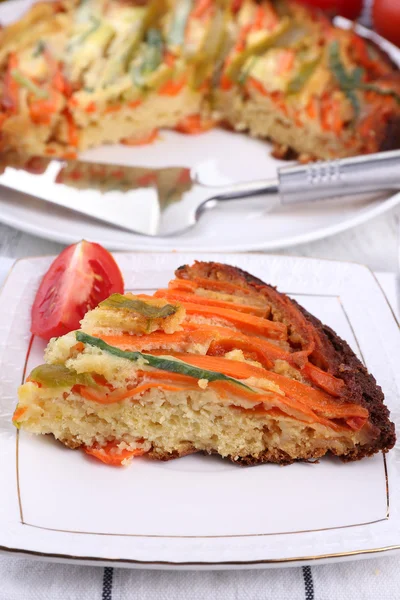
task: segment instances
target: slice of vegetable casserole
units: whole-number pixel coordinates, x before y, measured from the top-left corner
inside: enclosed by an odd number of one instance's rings
[[[380,388],[344,341],[288,297],[239,269],[221,264],[196,262],[193,266],[180,267],[167,289],[158,290],[154,295],[114,294],[84,317],[81,329],[51,341],[46,351],[46,363],[34,369],[19,390],[19,402],[14,415],[14,423],[29,432],[52,435],[70,448],[80,448],[109,464],[125,464],[131,457],[144,454],[153,459],[165,460],[196,452],[216,453],[242,464],[269,462],[287,464],[296,460],[316,459],[330,452],[347,461],[389,450],[395,442],[395,434]]]

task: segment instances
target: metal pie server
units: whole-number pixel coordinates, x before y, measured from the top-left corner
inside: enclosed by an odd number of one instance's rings
[[[132,232],[149,236],[169,236],[181,234],[193,227],[205,211],[217,205],[229,205],[229,200],[241,200],[251,207],[255,201],[257,206],[268,210],[277,205],[287,206],[354,194],[400,189],[400,150],[370,155],[280,168],[275,179],[247,182],[226,186],[212,187],[204,185],[196,179],[196,173],[182,167],[171,167],[164,169],[152,169],[101,164],[79,161],[62,161],[46,159],[32,159],[25,165],[16,167],[7,166],[0,175],[0,185],[70,209]]]

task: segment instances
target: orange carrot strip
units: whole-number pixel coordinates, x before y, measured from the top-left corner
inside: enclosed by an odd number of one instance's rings
[[[207,355],[212,356],[223,356],[229,351],[237,349],[242,351],[246,359],[255,360],[259,362],[264,368],[269,369],[273,367],[273,362],[267,354],[260,349],[251,344],[248,344],[244,341],[235,338],[231,339],[224,339],[212,342],[208,350]]]
[[[331,114],[332,108],[330,98],[325,95],[321,100],[321,124],[322,128],[326,131],[332,131],[331,120]]]
[[[306,377],[312,381],[316,385],[331,395],[335,397],[339,397],[343,395],[345,388],[345,384],[343,380],[335,377],[329,373],[322,370],[311,363],[307,363],[302,370]]]
[[[192,135],[199,134],[208,131],[216,125],[215,121],[211,119],[203,118],[198,114],[190,115],[184,118],[176,125],[175,129],[180,132]]]
[[[347,418],[346,421],[347,425],[352,429],[356,431],[360,430],[368,420],[367,417],[354,417],[352,418]]]
[[[56,59],[50,52],[48,47],[46,45],[44,52],[44,56],[47,63],[49,67],[52,87],[59,92],[65,96],[69,96],[71,92],[71,88],[69,83],[63,74],[62,69],[60,63]]]
[[[220,357],[173,353],[170,354],[191,365],[204,369],[212,370],[239,379],[247,379],[251,377],[264,378],[276,383],[286,395],[303,403],[314,410],[322,411],[324,413],[328,412],[332,418],[354,417],[368,417],[368,411],[359,405],[346,403],[341,404],[332,402],[332,398],[324,392],[315,389],[300,382],[249,364]]]
[[[263,318],[238,312],[237,310],[221,308],[214,306],[204,306],[184,301],[183,305],[188,315],[196,314],[212,318],[218,317],[231,323],[243,331],[265,336],[274,339],[287,340],[287,327],[283,323],[271,321]]]
[[[252,30],[258,30],[265,29],[270,30],[274,28],[278,22],[278,18],[271,4],[268,2],[258,6],[256,13],[255,18],[252,25]]]
[[[281,92],[273,92],[270,94],[271,98],[277,107],[281,110],[284,115],[288,116],[289,113],[288,108],[284,100],[283,95]]]
[[[186,279],[177,278],[169,282],[169,288],[172,289],[195,290],[199,288],[214,290],[234,295],[237,294],[242,296],[256,293],[254,290],[249,290],[245,287],[230,283],[230,282],[204,278]]]
[[[259,413],[268,413],[272,409],[265,409],[261,403],[265,402],[276,405],[272,410],[277,409],[281,411],[284,415],[288,415],[302,422],[316,422],[326,426],[335,430],[341,430],[341,426],[317,414],[311,409],[293,397],[286,396],[282,396],[278,394],[274,395],[252,394],[253,393],[242,389],[238,395],[238,391],[233,389],[234,385],[227,382],[220,381],[216,381],[211,384],[222,395],[228,396],[233,392],[237,395],[255,403],[253,408],[248,408],[243,410]]]
[[[84,447],[84,451],[104,463],[111,466],[123,466],[123,461],[136,456],[142,456],[147,452],[143,449],[125,449],[115,452],[111,452],[115,449],[117,449],[118,443],[116,442],[110,442],[104,446],[95,445],[91,447]]]
[[[332,128],[335,133],[339,135],[343,128],[344,124],[339,111],[338,109],[338,105],[336,105],[336,107],[333,113],[332,118],[333,119],[332,124]]]
[[[176,96],[181,92],[185,85],[187,80],[187,76],[184,76],[179,79],[168,81],[161,86],[158,91],[158,94],[164,96]]]
[[[200,19],[206,15],[210,10],[213,6],[213,0],[198,0],[193,10],[190,15],[191,18],[195,18]]]
[[[288,108],[284,100],[284,95],[280,92],[270,92],[264,87],[262,83],[254,78],[250,77],[246,81],[246,85],[251,91],[251,87],[264,96],[269,96],[274,103],[281,111],[284,115],[288,116]]]
[[[227,75],[223,74],[220,80],[220,87],[221,89],[226,91],[231,89],[233,87],[233,83],[232,81]]]
[[[200,325],[193,323],[187,322],[183,324],[184,329],[190,331],[196,331],[198,327],[205,334],[209,331],[212,335],[213,341],[209,348],[208,354],[219,354],[219,344],[238,343],[242,344],[242,349],[251,352],[259,353],[268,358],[271,362],[279,359],[284,360],[296,368],[303,367],[308,360],[307,353],[301,350],[293,352],[289,352],[272,343],[265,339],[259,338],[255,336],[247,335],[242,332],[227,327],[208,325],[203,323]]]
[[[125,350],[133,350],[160,349],[165,348],[164,353],[168,353],[168,348],[174,347],[177,352],[181,345],[182,352],[189,343],[206,344],[211,341],[207,354],[217,356],[225,353],[237,347],[247,353],[256,355],[255,359],[262,363],[265,368],[271,368],[274,361],[278,359],[285,360],[295,366],[304,361],[306,357],[301,360],[303,353],[297,352],[289,353],[274,344],[262,339],[258,339],[254,336],[248,336],[238,331],[225,327],[220,327],[203,324],[199,325],[188,323],[184,323],[184,330],[170,334],[162,333],[157,331],[147,335],[138,336],[134,335],[116,335],[110,336],[104,335],[98,336],[109,345]]]
[[[166,371],[158,369],[154,369],[142,373],[144,377],[145,375],[146,380],[150,380],[154,379],[158,380],[158,385],[160,385],[160,381],[167,380],[182,385],[188,385],[193,387],[193,383],[197,381],[195,378],[185,375],[178,373]],[[159,354],[166,354],[171,355],[170,351],[169,353],[165,352],[159,352]]]
[[[105,112],[104,110],[105,114],[121,111],[122,106],[118,104],[114,105],[113,105],[106,107]]]
[[[69,110],[65,110],[64,113],[67,121],[68,131],[68,142],[70,146],[72,146],[77,147],[79,142],[78,130],[73,118]]]
[[[252,28],[252,24],[247,24],[240,29],[234,49],[235,52],[239,53],[246,49],[246,45],[247,37],[250,32]]]
[[[136,146],[150,144],[158,139],[158,131],[159,130],[155,129],[140,138],[134,136],[122,139],[121,141],[123,145]]]
[[[108,382],[104,375],[93,373],[92,375],[93,379],[97,385],[106,387],[109,391],[114,391],[114,386]]]
[[[306,111],[308,116],[313,120],[316,120],[319,116],[319,104],[318,99],[314,96],[312,96],[309,101],[306,107]]]
[[[252,314],[262,317],[266,317],[267,310],[263,307],[240,304],[232,302],[224,301],[199,295],[181,292],[176,292],[160,289],[154,295],[154,297],[160,297],[179,302],[191,302],[195,304],[199,304],[224,308],[233,309],[240,312]]]
[[[358,59],[364,67],[369,68],[372,62],[369,56],[368,49],[366,43],[359,35],[353,34],[352,38],[351,45],[352,50],[356,53]]]
[[[361,64],[368,72],[366,77],[378,78],[385,75],[387,72],[386,62],[375,59],[371,59],[370,55],[369,55],[367,43],[365,39],[354,33],[351,42],[351,50],[353,51],[357,64]]]
[[[259,5],[257,8],[255,17],[253,25],[254,29],[262,29],[264,25],[265,13],[263,7]]]
[[[307,403],[311,403],[312,406],[325,406],[333,401],[326,393],[315,389],[307,385],[296,380],[290,379],[282,375],[271,372],[264,374],[268,379],[275,383],[286,393],[292,394]]]
[[[57,109],[60,105],[60,93],[54,90],[49,90],[49,97],[44,99],[31,99],[29,105],[29,111],[31,119],[34,123],[41,124],[48,124],[51,119],[51,115],[57,111]]]
[[[192,291],[196,290],[199,286],[196,282],[192,280],[182,279],[174,279],[169,282],[168,287],[173,290],[176,289],[181,289],[185,291]]]
[[[95,103],[95,102],[92,101],[86,106],[85,111],[86,112],[90,114],[91,113],[93,113],[97,111],[97,107]]]
[[[322,125],[325,130],[333,131],[334,133],[339,134],[343,128],[343,121],[341,115],[341,106],[339,102],[324,96],[322,104]]]
[[[278,59],[278,62],[276,71],[278,75],[284,74],[292,70],[294,64],[295,58],[295,54],[292,50],[286,49],[281,52]]]
[[[267,354],[272,360],[281,359],[290,361],[295,354],[298,354],[298,352],[289,353],[278,346],[264,339],[253,336],[250,336],[236,330],[221,326],[208,325],[203,323],[199,324],[185,323],[183,325],[185,330],[189,330],[199,328],[203,334],[210,334],[217,345],[219,341],[225,342],[224,341],[240,342],[245,344],[250,352],[252,349],[261,350]]]
[[[138,336],[134,335],[98,336],[104,341],[110,345],[123,349],[145,349],[149,347],[155,348],[168,347],[168,345],[185,344],[189,342],[198,343],[205,343],[213,337],[212,332],[199,329],[198,331],[181,331],[168,334],[156,331],[150,334]]]
[[[142,101],[138,99],[129,102],[128,105],[131,108],[136,108],[143,103],[142,102]]]
[[[12,418],[12,421],[18,421],[25,413],[27,409],[26,405],[25,407],[18,408],[16,409]]]
[[[164,55],[164,61],[167,66],[172,67],[175,65],[176,60],[176,56],[170,52],[168,50]]]
[[[68,160],[73,160],[77,158],[77,153],[75,152],[65,152],[62,156],[63,159]]]
[[[65,81],[60,71],[57,71],[54,75],[52,79],[52,86],[58,91],[63,94],[65,93]]]
[[[81,396],[87,400],[93,401],[102,404],[113,404],[132,397],[136,396],[153,388],[161,387],[163,390],[174,391],[178,391],[182,389],[181,387],[165,384],[162,380],[157,382],[146,382],[130,390],[112,392],[109,394],[103,394],[92,388],[81,386],[79,392]]]
[[[171,355],[187,363],[202,369],[214,371],[238,379],[247,379],[251,377],[263,378],[268,372],[263,369],[264,368],[254,366],[247,363],[228,359],[223,357],[215,356],[180,353],[170,352]]]
[[[85,349],[85,345],[81,342],[77,342],[77,343],[73,345],[70,349],[70,356],[72,356],[74,352],[79,353],[80,353]]]
[[[264,87],[261,82],[260,82],[256,79],[252,77],[248,77],[246,81],[246,85],[249,87],[253,88],[260,93],[265,96],[269,95],[267,91]]]
[[[268,372],[267,378],[277,384],[286,393],[298,397],[315,410],[321,410],[332,418],[336,415],[340,418],[356,416],[364,418],[368,417],[368,411],[360,405],[349,403],[344,403],[332,402],[332,398],[326,393],[307,386],[304,384],[295,380],[292,380],[276,373]]]

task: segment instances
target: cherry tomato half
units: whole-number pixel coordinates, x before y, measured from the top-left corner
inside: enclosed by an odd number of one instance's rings
[[[299,0],[300,2],[323,10],[334,16],[337,15],[341,15],[349,19],[354,20],[358,18],[361,13],[363,6],[363,0]]]
[[[124,282],[120,271],[112,255],[99,244],[82,241],[64,249],[54,261],[43,278],[33,303],[31,318],[31,332],[47,340],[53,337],[62,335],[79,328],[79,323],[85,314],[113,293],[124,293]]]
[[[378,33],[396,45],[400,46],[400,0],[374,0],[372,16],[373,14],[373,24]]]

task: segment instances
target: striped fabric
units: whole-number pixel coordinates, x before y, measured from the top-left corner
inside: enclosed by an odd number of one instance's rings
[[[400,596],[400,557],[387,557],[328,565],[241,571],[213,571],[209,572],[136,570],[51,564],[29,559],[2,557],[0,561],[0,600],[398,600]]]

